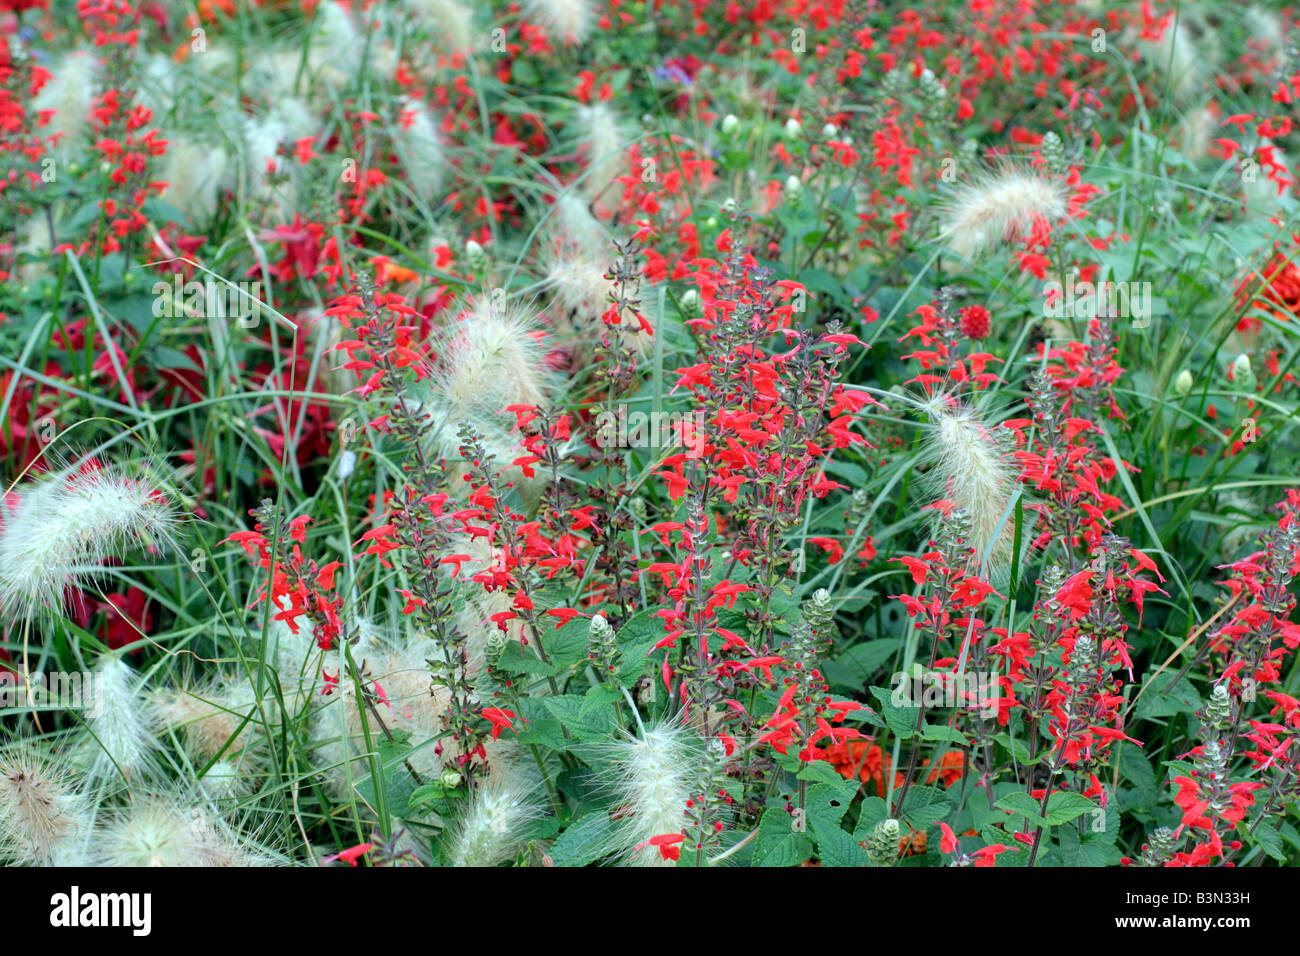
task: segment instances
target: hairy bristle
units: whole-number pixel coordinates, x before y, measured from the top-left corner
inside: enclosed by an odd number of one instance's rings
[[[992,176],[981,177],[963,186],[957,193],[948,211],[940,237],[954,254],[970,260],[1001,244],[1026,237],[1037,226],[1052,224],[1067,213],[1067,196],[1062,182],[1041,175],[1011,168]]]
[[[100,574],[103,561],[137,550],[171,544],[176,517],[168,501],[145,482],[127,479],[114,469],[94,468],[77,472],[58,474],[17,490],[17,506],[5,516],[0,535],[0,609],[9,619],[27,619],[39,612],[57,612],[69,585],[87,587],[89,580]]]

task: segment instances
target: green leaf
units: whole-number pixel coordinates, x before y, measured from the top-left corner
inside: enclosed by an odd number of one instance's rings
[[[998,800],[995,805],[996,809],[1004,810],[1021,817],[1027,818],[1031,824],[1046,826],[1048,822],[1038,814],[1039,801],[1023,791],[1019,791],[1008,795]]]
[[[599,740],[608,738],[613,732],[615,724],[613,709],[603,702],[597,706],[590,705],[586,697],[577,695],[563,695],[544,699],[543,703],[568,731],[581,740]]]
[[[1099,809],[1094,802],[1079,794],[1067,792],[1058,792],[1050,795],[1046,808],[1046,819],[1049,826],[1053,826],[1068,822],[1083,814]]]
[[[1120,776],[1134,785],[1141,797],[1141,804],[1148,809],[1154,808],[1159,798],[1158,784],[1155,773],[1150,763],[1137,745],[1120,741],[1119,766]]]
[[[880,704],[880,710],[884,717],[888,726],[901,741],[909,739],[914,735],[919,707],[915,706],[897,705],[892,702],[892,689],[888,688],[872,687],[871,692],[876,698]]]
[[[950,742],[961,745],[966,745],[968,741],[960,731],[946,725],[935,725],[927,723],[923,726],[921,737],[926,740]]]
[[[506,673],[534,675],[544,677],[554,676],[559,673],[560,669],[541,660],[533,651],[524,649],[521,645],[515,642],[511,642],[506,645],[500,656],[498,668]]]
[[[809,827],[838,828],[841,820],[847,812],[857,790],[854,782],[841,779],[837,782],[817,784],[809,788],[804,801],[805,819]]]
[[[1165,717],[1183,713],[1191,713],[1202,707],[1202,701],[1189,681],[1185,679],[1170,687],[1176,675],[1171,673],[1165,673],[1144,684],[1141,697],[1136,706],[1136,715],[1140,718]]]
[[[938,788],[927,786],[913,786],[909,790],[902,809],[901,820],[915,829],[923,829],[947,817],[952,809],[944,791]]]
[[[580,867],[588,865],[606,854],[615,828],[607,813],[601,809],[587,814],[566,829],[552,847],[549,854],[557,867]]]
[[[1264,853],[1274,860],[1283,863],[1287,863],[1287,855],[1282,845],[1281,837],[1277,830],[1263,825],[1258,826],[1253,833],[1249,833],[1249,828],[1244,821],[1238,824],[1238,832],[1242,834],[1248,842],[1261,848]]]
[[[825,674],[830,683],[858,691],[881,670],[896,653],[901,640],[895,638],[870,641],[853,646],[838,657],[826,663]]]
[[[827,762],[822,760],[806,763],[797,774],[797,779],[817,783],[836,784],[846,782],[844,777]]]
[[[810,857],[813,847],[811,840],[793,829],[794,821],[789,813],[780,807],[771,807],[765,811],[759,826],[751,867],[790,867],[799,865]]]
[[[837,826],[813,825],[812,830],[818,854],[824,865],[831,867],[861,867],[867,865],[868,859],[865,849],[848,833]]]

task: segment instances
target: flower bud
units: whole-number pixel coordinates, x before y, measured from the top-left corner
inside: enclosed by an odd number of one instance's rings
[[[835,137],[838,133],[838,129],[836,125],[832,123],[826,123],[822,130],[822,136],[827,139]]]
[[[1255,382],[1255,377],[1249,355],[1243,352],[1233,362],[1231,368],[1231,378],[1234,383],[1245,388],[1251,388]]]
[[[1192,375],[1189,370],[1183,369],[1176,377],[1174,383],[1174,390],[1177,396],[1184,396],[1189,393],[1194,383]]]
[[[734,134],[739,126],[739,119],[733,114],[727,114],[721,122],[721,130],[724,135],[730,136]]]
[[[802,134],[802,127],[799,121],[794,118],[789,118],[785,124],[784,129],[784,134],[785,138],[792,141],[798,139]]]
[[[465,251],[467,256],[472,259],[478,258],[484,256],[484,249],[481,244],[471,238],[465,244]]]
[[[462,783],[462,776],[460,772],[452,767],[447,767],[443,769],[438,781],[444,789],[453,789]]]
[[[897,860],[901,833],[899,820],[891,818],[887,818],[878,822],[871,832],[866,842],[866,848],[869,860],[873,866],[891,866]]]
[[[786,193],[793,197],[798,195],[802,190],[802,183],[798,176],[792,175],[786,179],[784,186]]]

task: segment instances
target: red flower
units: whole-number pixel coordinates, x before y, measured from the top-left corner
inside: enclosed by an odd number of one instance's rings
[[[975,339],[983,339],[989,335],[991,326],[989,312],[984,306],[976,304],[962,309],[960,315],[960,327],[962,332],[970,338]]]

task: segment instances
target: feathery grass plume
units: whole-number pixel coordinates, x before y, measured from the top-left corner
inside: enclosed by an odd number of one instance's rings
[[[610,783],[621,820],[611,851],[619,854],[626,866],[672,866],[673,862],[662,858],[656,848],[642,845],[657,835],[682,832],[686,824],[686,812],[697,770],[701,751],[699,738],[678,720],[669,718],[642,729],[639,735],[615,742],[610,759],[615,774]]]
[[[116,814],[104,827],[97,841],[98,865],[114,867],[240,867],[273,865],[277,862],[272,854],[242,837],[224,821],[200,807],[191,806],[184,800],[145,795],[136,799],[132,806]]]
[[[1212,135],[1217,126],[1217,119],[1208,107],[1203,106],[1190,111],[1181,118],[1178,124],[1175,142],[1178,148],[1188,159],[1197,160],[1205,158],[1208,154]]]
[[[1002,243],[1014,241],[1028,236],[1040,224],[1052,224],[1067,214],[1068,196],[1064,182],[1045,175],[1012,167],[1008,167],[996,173],[975,176],[957,191],[946,213],[940,238],[954,254],[966,259],[974,259]]]
[[[335,0],[324,0],[317,5],[311,25],[308,49],[308,65],[316,76],[335,88],[343,87],[356,76],[362,64],[362,57],[366,47],[366,39],[358,30],[350,14]]]
[[[52,253],[55,244],[52,219],[48,218],[45,210],[38,210],[23,221],[16,231],[15,244],[19,257],[18,277],[22,283],[32,283],[51,273]]]
[[[417,22],[426,29],[429,35],[445,53],[466,52],[472,50],[474,43],[472,10],[456,0],[403,0],[403,6]]]
[[[1009,459],[1004,445],[985,423],[978,410],[970,405],[957,403],[949,396],[937,392],[924,403],[932,426],[925,456],[935,463],[929,475],[935,497],[951,501],[967,513],[971,521],[970,544],[979,559],[985,560],[988,576],[999,578],[1008,571],[1014,540],[1014,519],[1007,516],[1016,486],[1016,472]]]
[[[491,867],[498,866],[514,858],[525,841],[525,826],[541,814],[541,809],[535,798],[536,787],[519,767],[504,764],[495,769],[473,792],[447,846],[450,865],[457,867]]]
[[[263,201],[269,199],[275,191],[270,178],[276,175],[294,176],[295,166],[278,155],[281,145],[309,135],[316,125],[307,106],[302,100],[291,96],[276,99],[271,109],[264,116],[244,118],[242,130],[243,150],[242,176],[245,190],[252,198]],[[280,209],[286,209],[290,197],[282,197]]]
[[[97,663],[91,674],[91,702],[86,711],[86,729],[89,735],[82,743],[87,776],[96,781],[134,781],[150,769],[158,744],[155,734],[157,714],[143,692],[143,679],[117,655],[105,655]]]
[[[17,505],[3,515],[3,526],[0,530],[0,609],[10,620],[26,620],[40,613],[58,611],[69,584],[84,587],[101,572],[104,560],[130,551],[171,546],[177,516],[166,498],[144,481],[129,479],[117,468],[83,466],[80,470],[66,469],[31,485],[17,488]]]
[[[1283,38],[1286,32],[1278,14],[1255,3],[1247,9],[1243,16],[1243,21],[1251,37],[1265,53],[1275,53],[1282,48]]]
[[[50,67],[51,77],[41,88],[33,99],[31,106],[32,113],[38,115],[45,111],[53,111],[53,115],[41,131],[44,136],[59,135],[57,150],[61,156],[67,157],[86,128],[94,92],[97,87],[100,59],[90,50],[74,50],[65,54]]]
[[[541,347],[534,335],[535,321],[517,307],[497,307],[491,297],[472,302],[466,314],[447,328],[434,381],[438,396],[449,406],[453,421],[470,420],[477,424],[484,419],[490,419],[507,406],[513,404],[537,405],[544,402],[548,388]],[[454,431],[447,438],[455,442]]]
[[[550,247],[548,258],[546,282],[555,303],[566,313],[574,313],[577,327],[582,330],[600,324],[601,317],[609,305],[610,280],[606,278],[606,259],[579,253],[571,249]]]
[[[593,201],[613,199],[613,193],[606,195],[615,179],[626,172],[626,151],[627,139],[620,118],[611,105],[605,101],[578,108],[577,116],[581,139],[585,147],[588,169],[581,182],[581,189]]]
[[[587,39],[595,19],[590,0],[526,0],[525,8],[528,19],[536,22],[545,28],[553,40],[559,40],[567,44],[579,44]]]
[[[1140,47],[1142,56],[1168,85],[1169,91],[1179,98],[1187,97],[1207,84],[1213,75],[1220,56],[1219,44],[1214,30],[1190,2],[1183,2],[1176,17],[1170,17],[1160,37],[1155,40],[1141,40]]]
[[[218,190],[226,175],[228,160],[227,152],[218,145],[193,139],[184,135],[171,135],[160,179],[168,185],[160,197],[181,212],[193,222],[212,215],[217,206]]]
[[[21,865],[84,865],[84,854],[92,832],[93,809],[74,787],[64,770],[30,744],[13,745],[0,753],[0,859]]]
[[[587,200],[572,192],[567,192],[555,202],[550,219],[551,224],[550,231],[555,241],[570,244],[581,255],[589,257],[607,256],[612,248],[610,237],[589,209]]]
[[[428,203],[434,198],[441,184],[445,163],[441,138],[434,118],[428,107],[411,97],[401,97],[397,119],[392,128],[393,149],[412,189],[421,201]]]
[[[233,681],[214,680],[195,690],[172,691],[160,695],[155,708],[163,728],[179,731],[190,757],[201,765],[221,754],[228,760],[238,760],[250,749],[256,727],[251,721],[245,723],[244,719],[254,706],[253,689],[247,686],[240,687]]]

